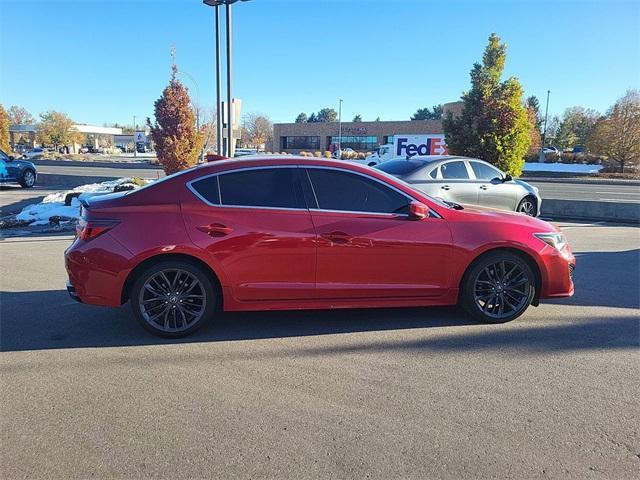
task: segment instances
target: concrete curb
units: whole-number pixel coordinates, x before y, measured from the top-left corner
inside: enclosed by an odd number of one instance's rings
[[[67,175],[40,173],[38,173],[36,185],[40,187],[48,187],[52,186],[63,189],[70,189],[81,185],[108,181],[120,178],[120,176],[111,176],[107,177],[103,176],[87,176]]]
[[[640,186],[640,181],[628,179],[608,179],[604,178],[600,179],[590,179],[568,178],[537,177],[527,177],[523,176],[518,178],[528,183],[555,183],[572,184],[595,185],[613,185],[636,186]]]
[[[605,202],[574,200],[543,199],[541,215],[558,219],[572,219],[594,221],[603,221],[640,224],[640,203]]]

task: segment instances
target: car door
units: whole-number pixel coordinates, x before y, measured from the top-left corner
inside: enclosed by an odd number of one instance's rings
[[[407,195],[375,177],[331,167],[305,167],[308,181],[306,192],[313,222],[318,236],[316,284],[318,297],[327,299],[362,298],[437,297],[448,291],[450,278],[447,266],[451,253],[451,234],[446,221],[435,216],[418,221],[408,220],[408,206],[412,199]]]
[[[208,252],[224,274],[225,281],[238,301],[282,300],[311,298],[315,290],[316,256],[316,236],[311,217],[304,200],[299,179],[299,169],[295,166],[281,167],[255,167],[220,173],[191,181],[188,186],[193,195],[185,199],[182,206],[184,219],[193,242]]]
[[[469,170],[465,161],[461,159],[448,161],[441,164],[439,168],[439,178],[441,182],[440,189],[441,193],[440,197],[453,202],[467,204],[477,205],[479,200],[479,192],[477,186],[473,184]]]
[[[484,162],[474,160],[470,160],[469,163],[475,178],[475,183],[478,187],[479,195],[479,205],[494,208],[513,211],[516,207],[516,203],[518,199],[518,187],[512,182],[503,182],[505,175],[500,170]]]
[[[2,151],[0,151],[0,181],[4,182],[17,180],[18,176],[18,171],[19,169],[15,167],[15,162],[10,159],[9,156]]]

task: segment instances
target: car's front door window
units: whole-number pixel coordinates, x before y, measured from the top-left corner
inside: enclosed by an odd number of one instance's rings
[[[502,173],[498,170],[486,164],[479,162],[469,162],[477,180],[490,181],[496,179],[500,179],[503,177]]]
[[[308,168],[308,172],[319,210],[392,214],[407,214],[410,200],[407,196],[385,185],[378,181],[359,174],[338,170]]]

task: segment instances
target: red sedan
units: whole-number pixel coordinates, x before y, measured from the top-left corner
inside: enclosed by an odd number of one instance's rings
[[[469,314],[485,322],[500,323],[513,320],[542,298],[565,297],[574,294],[572,277],[575,260],[562,234],[551,224],[520,214],[443,203],[384,173],[351,163],[320,159],[268,157],[216,162],[178,173],[134,191],[91,198],[83,203],[76,239],[65,253],[71,297],[88,304],[117,306],[130,301],[136,319],[151,333],[174,338],[193,332],[220,311],[461,305]]]

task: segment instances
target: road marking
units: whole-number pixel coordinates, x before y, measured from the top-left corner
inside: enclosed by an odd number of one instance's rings
[[[630,203],[640,203],[640,199],[631,200],[616,198],[601,198],[598,200],[605,201],[617,202]]]
[[[625,192],[605,191],[596,191],[595,193],[599,194],[603,194],[622,195],[635,195],[640,197],[640,193],[639,195],[638,192]]]

